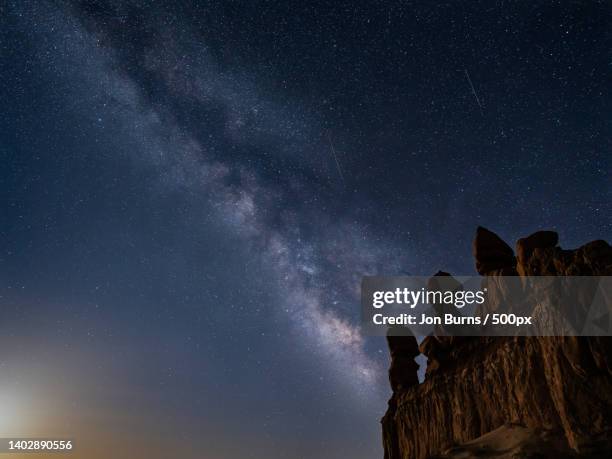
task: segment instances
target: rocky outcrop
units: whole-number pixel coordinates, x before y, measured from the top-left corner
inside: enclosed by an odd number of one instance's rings
[[[494,233],[482,227],[478,227],[473,245],[473,254],[476,261],[476,269],[479,274],[484,275],[489,273],[496,272],[500,274],[506,270],[508,276],[515,269],[516,261],[514,254],[510,246]]]
[[[425,381],[419,385],[415,383],[417,367],[414,361],[416,340],[410,336],[395,337],[402,345],[389,338],[392,357],[390,376],[393,391],[388,410],[382,421],[385,459],[422,459],[439,455],[450,457],[570,457],[574,456],[609,457],[612,452],[612,339],[607,337],[484,337],[430,336],[424,339],[419,349],[428,359]],[[594,241],[575,250],[564,250],[557,246],[558,234],[548,231],[538,232],[517,242],[516,253],[498,236],[483,228],[478,228],[473,248],[478,273],[485,276],[582,275],[612,275],[612,249],[605,241]]]
[[[528,265],[534,250],[541,248],[553,248],[557,246],[558,241],[558,237],[557,233],[550,231],[539,231],[526,238],[519,239],[516,244],[517,260],[518,259],[517,270],[521,276],[533,274],[524,270],[529,266]]]
[[[417,340],[410,333],[406,328],[400,327],[395,327],[395,331],[390,331],[387,337],[388,346],[390,351],[391,361],[389,372],[389,379],[391,387],[394,392],[403,390],[419,384],[417,373],[419,366],[414,360],[420,353]]]
[[[390,352],[391,362],[389,372],[389,379],[391,387],[394,393],[398,393],[402,391],[407,390],[419,384],[418,373],[419,365],[415,362],[415,358],[420,354],[418,343],[416,339],[410,333],[407,329],[400,327],[395,327],[394,331],[390,329],[387,338],[388,345]],[[389,457],[399,457],[399,440],[394,420],[394,416],[396,411],[396,400],[392,397],[390,400],[387,414],[383,420],[383,439],[385,451],[389,451]]]

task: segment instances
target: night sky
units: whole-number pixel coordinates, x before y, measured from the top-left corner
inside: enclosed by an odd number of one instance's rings
[[[72,436],[79,449],[73,457],[128,459],[382,458],[379,421],[390,392],[386,378],[388,358],[384,339],[364,336],[359,329],[359,282],[365,274],[431,274],[440,269],[457,274],[474,274],[470,245],[477,225],[486,226],[511,242],[538,229],[555,229],[567,249],[597,238],[611,240],[612,5],[603,1],[335,1],[60,2],[0,0],[0,188],[2,197],[0,271],[0,435]]]

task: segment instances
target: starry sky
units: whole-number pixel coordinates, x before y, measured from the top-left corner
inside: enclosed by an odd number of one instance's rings
[[[389,396],[386,347],[383,338],[364,336],[359,326],[359,283],[363,274],[428,275],[440,269],[457,274],[474,274],[469,246],[477,225],[484,225],[511,242],[538,229],[556,229],[565,248],[612,235],[611,129],[612,7],[605,1],[281,1],[0,1],[0,150],[2,207],[0,241],[0,435],[68,436],[76,440],[75,458],[291,458],[382,458],[379,421]]]

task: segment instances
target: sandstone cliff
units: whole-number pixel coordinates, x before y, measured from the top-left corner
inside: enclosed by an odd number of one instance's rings
[[[416,338],[409,336],[388,336],[391,355],[390,379],[393,392],[387,412],[382,420],[385,459],[422,459],[439,455],[450,457],[612,457],[612,337],[426,337],[418,348],[428,359],[425,381],[418,385],[414,357],[418,355]],[[516,242],[516,253],[495,234],[483,228],[478,228],[473,248],[477,271],[483,276],[586,275],[612,275],[612,248],[604,241],[594,241],[575,250],[564,250],[558,247],[558,234],[548,231],[539,232]]]

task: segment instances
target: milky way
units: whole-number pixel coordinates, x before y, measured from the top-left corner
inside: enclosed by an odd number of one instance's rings
[[[380,240],[374,243],[368,240],[368,228],[351,215],[329,215],[316,203],[331,191],[320,192],[317,187],[332,188],[324,132],[314,116],[297,106],[275,104],[261,94],[253,77],[243,72],[223,73],[203,45],[195,48],[184,43],[193,33],[160,26],[160,36],[152,37],[146,47],[129,56],[129,62],[141,62],[148,81],[153,80],[163,89],[163,100],[154,99],[122,61],[125,57],[110,44],[105,45],[105,29],[90,35],[76,28],[70,35],[79,34],[83,53],[89,53],[93,68],[88,77],[95,81],[87,95],[105,106],[120,124],[132,126],[128,134],[144,144],[133,159],[151,163],[159,172],[162,186],[204,195],[219,220],[249,244],[248,257],[260,257],[273,270],[274,278],[264,280],[268,288],[278,290],[280,299],[277,306],[280,315],[287,315],[299,334],[310,341],[331,367],[361,389],[376,382],[385,372],[363,352],[364,339],[355,323],[361,275],[370,273],[396,272],[401,268],[402,250]],[[264,179],[251,158],[259,154],[278,156],[277,170],[270,171],[275,177]],[[176,114],[186,110],[202,113],[214,112],[210,120],[205,117],[200,125],[184,125]],[[315,182],[304,180],[302,169],[323,177]],[[252,157],[235,158],[230,154],[233,147]],[[128,29],[128,40],[144,31]],[[340,302],[352,314],[338,313]],[[120,7],[112,16],[122,18]],[[296,208],[295,202],[306,202],[302,208]],[[223,143],[230,151],[218,151]]]

